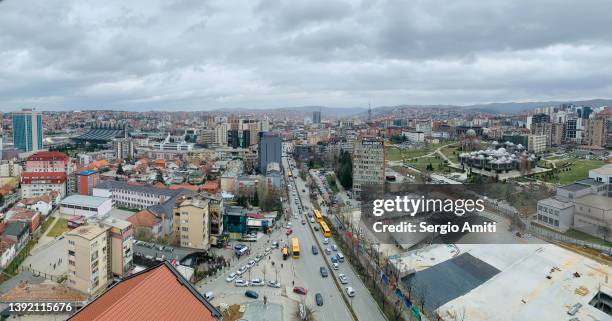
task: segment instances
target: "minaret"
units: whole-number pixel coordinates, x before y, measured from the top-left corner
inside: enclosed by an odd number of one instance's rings
[[[368,111],[368,122],[371,122],[372,120],[372,112],[371,105],[372,104],[368,103],[369,108]]]

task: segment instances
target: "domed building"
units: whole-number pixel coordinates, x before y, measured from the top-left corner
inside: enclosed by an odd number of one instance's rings
[[[510,142],[503,143],[493,142],[487,150],[482,150],[462,153],[457,157],[463,169],[470,168],[474,168],[498,173],[507,172],[514,170],[524,170],[528,171],[536,167],[539,157],[526,151],[525,147],[520,144],[516,145]]]

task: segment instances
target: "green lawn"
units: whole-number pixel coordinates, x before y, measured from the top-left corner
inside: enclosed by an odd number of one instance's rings
[[[440,165],[444,165],[443,161],[440,156],[438,158],[431,156],[433,157],[425,157],[407,160],[406,163],[408,165],[418,169],[422,171],[425,171],[428,165],[431,164],[434,168],[433,172],[440,172],[444,171],[444,168],[441,168]]]
[[[339,190],[337,186],[336,180],[334,175],[326,175],[326,180],[331,190],[334,194],[339,192]]]
[[[49,230],[48,236],[51,237],[56,237],[60,235],[69,230],[68,225],[67,226],[68,221],[66,219],[60,218],[50,231]]]
[[[588,178],[588,172],[593,169],[598,168],[604,165],[604,161],[595,160],[571,159],[571,160],[557,162],[557,168],[559,172],[552,175],[552,176],[545,175],[541,178],[548,182],[557,183],[563,185],[572,183],[577,180],[584,179]],[[564,167],[563,164],[567,164],[569,166]]]
[[[438,147],[442,146],[448,143],[440,144],[432,144],[424,145],[419,148],[399,150],[398,148],[392,147],[387,148],[387,159],[391,161],[395,161],[399,160],[406,159],[423,156],[431,153],[435,151]]]
[[[443,154],[452,161],[455,162],[457,161],[458,154],[461,153],[456,145],[450,145],[452,146],[448,146],[441,149],[441,153]],[[454,152],[455,154],[452,153]]]

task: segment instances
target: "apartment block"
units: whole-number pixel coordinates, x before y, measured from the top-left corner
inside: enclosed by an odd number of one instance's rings
[[[197,195],[198,196],[187,197],[176,206],[174,213],[174,217],[175,239],[179,239],[181,247],[185,247],[206,250],[210,248],[210,209],[209,205],[210,201],[208,198]]]
[[[382,186],[384,185],[385,177],[385,167],[386,167],[384,142],[382,139],[374,138],[363,138],[355,143],[353,154],[353,189],[354,193],[359,200],[363,187],[366,185],[376,184]]]
[[[110,280],[111,270],[111,259],[109,255],[110,238],[109,237],[109,227],[102,225],[85,225],[76,228],[66,233],[68,245],[68,286],[79,291],[90,295],[95,294],[104,289]]]
[[[533,152],[536,153],[540,153],[545,151],[546,150],[547,142],[547,137],[544,135],[539,135],[531,134],[533,135],[528,135],[528,150]]]
[[[133,240],[134,240],[132,224],[127,221],[114,218],[106,218],[103,222],[103,224],[109,227],[111,267],[111,271],[114,276],[126,276],[133,267]]]

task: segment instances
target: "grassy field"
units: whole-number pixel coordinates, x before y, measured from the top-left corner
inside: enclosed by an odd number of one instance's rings
[[[437,158],[432,156],[433,157],[425,157],[413,159],[406,160],[406,164],[422,171],[425,171],[427,166],[430,164],[433,166],[433,172],[441,172],[445,170],[439,166],[444,165],[442,158]]]
[[[419,157],[429,154],[435,151],[438,147],[442,146],[448,143],[431,144],[425,145],[420,148],[399,150],[398,148],[392,147],[387,148],[387,159],[391,161],[395,161],[404,159],[408,159],[412,158]]]
[[[459,151],[457,146],[455,145],[450,145],[452,146],[447,146],[441,149],[441,153],[443,154],[452,161],[455,162],[457,162],[457,158],[460,151]],[[452,153],[454,152],[455,154]]]
[[[561,185],[573,183],[577,180],[584,179],[588,178],[588,172],[593,169],[598,168],[604,165],[604,161],[594,160],[573,159],[565,161],[558,161],[557,166],[558,173],[553,174],[552,176],[548,175],[544,175],[542,178],[544,181],[561,184]],[[565,163],[568,166],[564,166]]]
[[[69,230],[68,225],[67,226],[68,221],[66,219],[60,218],[50,231],[49,230],[48,236],[52,237],[56,237],[60,235]]]

